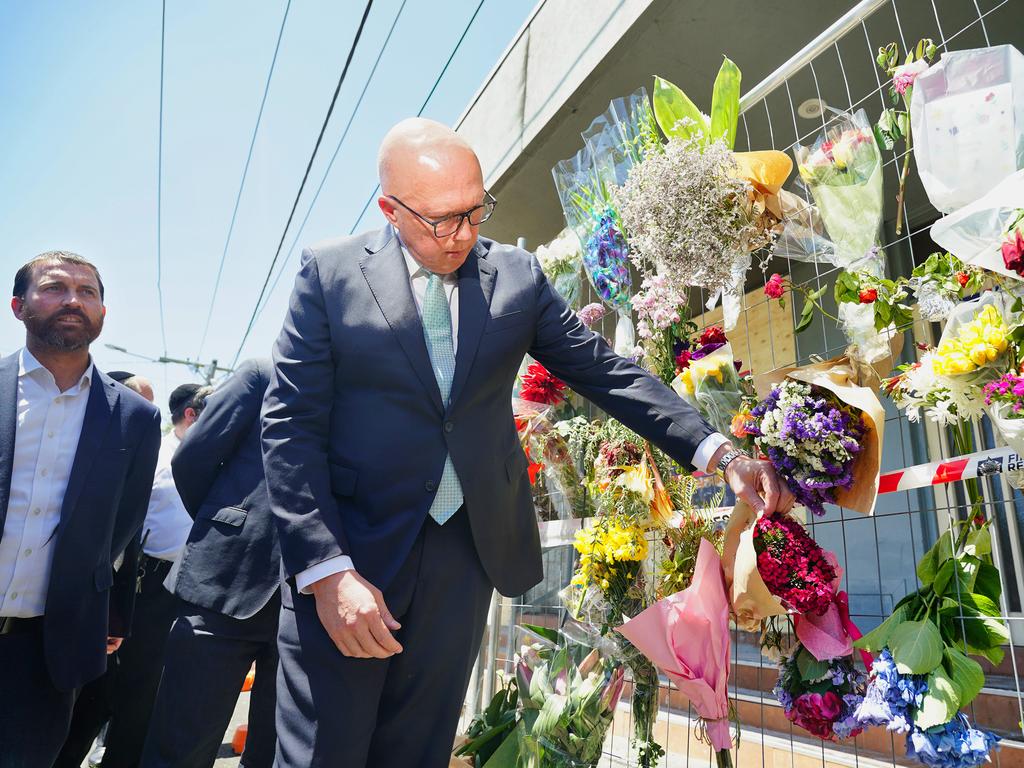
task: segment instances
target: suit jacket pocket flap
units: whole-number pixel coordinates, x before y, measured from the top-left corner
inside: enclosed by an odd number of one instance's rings
[[[101,563],[94,571],[95,590],[101,592],[110,588],[113,583],[113,571],[111,566],[107,563]]]
[[[358,474],[355,470],[332,462],[328,463],[331,488],[333,493],[340,496],[354,496]]]
[[[236,507],[225,507],[218,510],[211,516],[211,520],[225,523],[234,526],[241,526],[244,522],[247,516],[246,510]]]
[[[511,312],[496,316],[490,316],[487,321],[485,328],[485,333],[490,333],[519,325],[526,322],[530,319],[528,315],[521,310],[515,310]]]

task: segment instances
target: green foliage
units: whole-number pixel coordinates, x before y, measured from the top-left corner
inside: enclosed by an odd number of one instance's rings
[[[655,119],[662,132],[670,139],[697,139],[702,147],[722,138],[729,149],[734,147],[738,123],[741,73],[735,63],[725,57],[716,78],[713,89],[710,116],[703,113],[696,105],[678,86],[660,77],[655,77],[653,101]]]
[[[889,634],[888,645],[899,671],[904,674],[928,674],[942,662],[944,645],[938,628],[929,619],[922,621],[907,621],[900,624]]]
[[[739,68],[731,60],[725,57],[714,83],[710,124],[710,136],[713,141],[723,137],[728,148],[733,150],[738,123],[741,75]]]

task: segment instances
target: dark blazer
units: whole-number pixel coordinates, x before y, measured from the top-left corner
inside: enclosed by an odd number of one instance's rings
[[[713,431],[691,407],[644,370],[614,354],[600,335],[587,330],[550,286],[537,261],[529,252],[481,238],[459,271],[459,323],[456,368],[449,406],[444,407],[431,365],[400,244],[390,229],[327,242],[307,250],[274,353],[275,368],[263,412],[264,459],[288,577],[335,555],[350,554],[359,573],[384,590],[408,554],[425,519],[448,453],[461,480],[475,544],[483,565],[499,592],[519,596],[542,578],[541,552],[525,457],[516,432],[511,406],[512,388],[523,356],[529,353],[577,391],[683,463],[689,463],[701,441]]]
[[[275,523],[269,504],[260,443],[260,410],[270,377],[270,360],[248,360],[208,397],[204,410],[194,425],[187,431],[171,462],[172,474],[181,499],[195,521],[184,550],[175,589],[177,595],[188,602],[239,619],[252,617],[268,602],[280,585],[280,551]]]
[[[94,366],[82,429],[62,505],[46,601],[44,624],[44,647],[47,664],[54,685],[62,691],[77,688],[101,675],[106,667],[106,640],[109,629],[109,594],[113,579],[112,563],[140,528],[147,510],[161,439],[159,410],[136,393],[112,380]],[[0,360],[0,531],[5,521],[10,493],[16,424],[18,353]]]

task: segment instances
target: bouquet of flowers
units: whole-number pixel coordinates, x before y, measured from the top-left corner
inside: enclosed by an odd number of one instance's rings
[[[923,264],[915,267],[907,284],[915,296],[919,315],[923,321],[938,321],[946,319],[960,302],[966,298],[980,292],[986,279],[984,271],[977,267],[966,264],[948,252],[935,252],[930,255]]]
[[[768,590],[782,601],[787,608],[801,614],[823,615],[832,603],[835,596],[834,582],[837,575],[834,563],[796,520],[783,513],[760,516],[754,525],[753,534],[754,549],[757,555],[757,569]]]
[[[824,515],[824,503],[840,503],[837,491],[852,489],[854,482],[854,465],[863,448],[862,443],[868,432],[868,427],[861,413],[840,401],[833,393],[817,390],[807,383],[787,379],[773,387],[767,398],[750,412],[754,424],[748,428],[758,448],[780,473],[799,503],[818,515]]]
[[[968,655],[983,656],[996,666],[1004,656],[1003,645],[1009,642],[1009,630],[1000,616],[1001,578],[991,561],[992,544],[989,524],[972,519],[947,529],[916,565],[921,588],[902,599],[885,621],[854,644],[877,655],[868,689],[856,716],[863,725],[884,725],[891,730],[908,734],[907,751],[927,765],[956,766],[980,765],[997,738],[970,728],[959,710],[969,705],[983,687],[985,678],[981,666]]]
[[[537,639],[522,647],[516,659],[516,673],[521,721],[520,732],[520,757],[523,768],[590,768],[597,765],[607,733],[624,687],[624,668],[608,640],[596,639],[584,643],[554,631],[527,627]]]
[[[780,662],[780,676],[772,692],[783,707],[787,719],[817,737],[829,741],[843,740],[858,735],[864,728],[855,715],[863,700],[864,690],[864,675],[856,669],[851,656],[820,662],[804,647],[798,643],[795,649]]]
[[[634,167],[625,185],[616,192],[615,200],[630,237],[634,262],[642,274],[659,273],[676,284],[702,287],[717,296],[725,292],[738,302],[737,278],[741,279],[750,265],[750,255],[742,245],[755,235],[755,230],[744,210],[749,184],[735,176],[736,166],[729,148],[721,141],[705,146],[699,139],[670,139],[663,152],[649,154],[642,163]]]
[[[918,362],[902,365],[897,368],[899,373],[883,382],[883,388],[897,406],[904,409],[910,422],[918,422],[923,411],[929,419],[942,426],[953,426],[966,423],[983,415],[983,402],[980,388],[969,381],[962,381],[958,377],[939,375],[936,365],[937,351],[927,347],[925,353]],[[969,451],[967,447],[958,447],[961,453]]]
[[[1007,445],[1020,454],[1024,455],[1024,377],[1015,372],[1010,372],[984,386],[985,402],[990,418],[999,431]]]
[[[734,353],[724,331],[716,326],[710,326],[702,332],[696,344],[683,350],[676,359],[678,373],[671,382],[672,389],[682,398],[695,407],[708,422],[724,435],[730,428],[735,414],[740,410],[745,398],[752,393],[748,378],[741,377],[739,371],[740,363],[734,359]],[[749,439],[740,438],[743,443],[750,443]]]
[[[927,712],[925,702],[930,693],[934,698],[946,698],[952,688],[951,676],[944,671],[940,678],[908,673],[897,664],[890,651],[883,647],[872,667],[872,675],[863,700],[855,712],[855,720],[861,727],[882,726],[894,733],[906,734],[907,756],[918,760],[921,764],[938,768],[956,768],[982,765],[990,762],[989,754],[1000,740],[995,734],[971,727],[967,717],[957,711],[944,722],[931,725],[935,714]],[[949,663],[952,670],[957,661]]]
[[[581,259],[579,238],[571,229],[565,228],[552,242],[537,248],[536,257],[545,275],[551,282],[554,288],[571,308],[578,305],[581,287],[580,273]]]
[[[616,353],[629,355],[635,346],[632,325],[629,317],[632,282],[629,266],[629,250],[617,212],[610,200],[608,185],[600,176],[590,149],[586,145],[573,157],[559,162],[552,170],[566,221],[580,239],[584,271],[598,296],[619,314],[615,340]]]
[[[811,146],[797,145],[796,156],[800,176],[810,191],[833,245],[833,252],[820,256],[843,268],[857,269],[875,244],[877,232],[882,220],[883,204],[881,156],[869,123],[863,109],[853,114],[839,113],[828,129],[822,132]]]
[[[648,604],[643,565],[649,551],[646,528],[623,515],[602,515],[597,518],[593,526],[578,531],[574,545],[580,558],[568,594],[571,598],[570,611],[578,619],[590,621],[600,626],[605,634],[620,623],[623,617],[637,616]],[[632,674],[633,690],[631,699],[634,721],[634,733],[640,765],[646,768],[656,765],[665,750],[654,740],[653,727],[657,712],[658,690],[658,674],[652,662],[630,644],[623,649],[623,657]]]

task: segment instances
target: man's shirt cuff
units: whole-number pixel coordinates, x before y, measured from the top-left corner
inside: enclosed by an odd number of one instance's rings
[[[310,588],[312,584],[328,576],[347,570],[354,570],[354,565],[350,556],[344,555],[339,555],[319,563],[303,571],[296,575],[296,583],[298,590],[301,594],[311,594],[312,592]]]
[[[715,469],[709,466],[712,459],[715,453],[721,446],[730,440],[720,433],[714,433],[709,435],[698,445],[693,458],[693,465],[699,471],[710,473]]]

